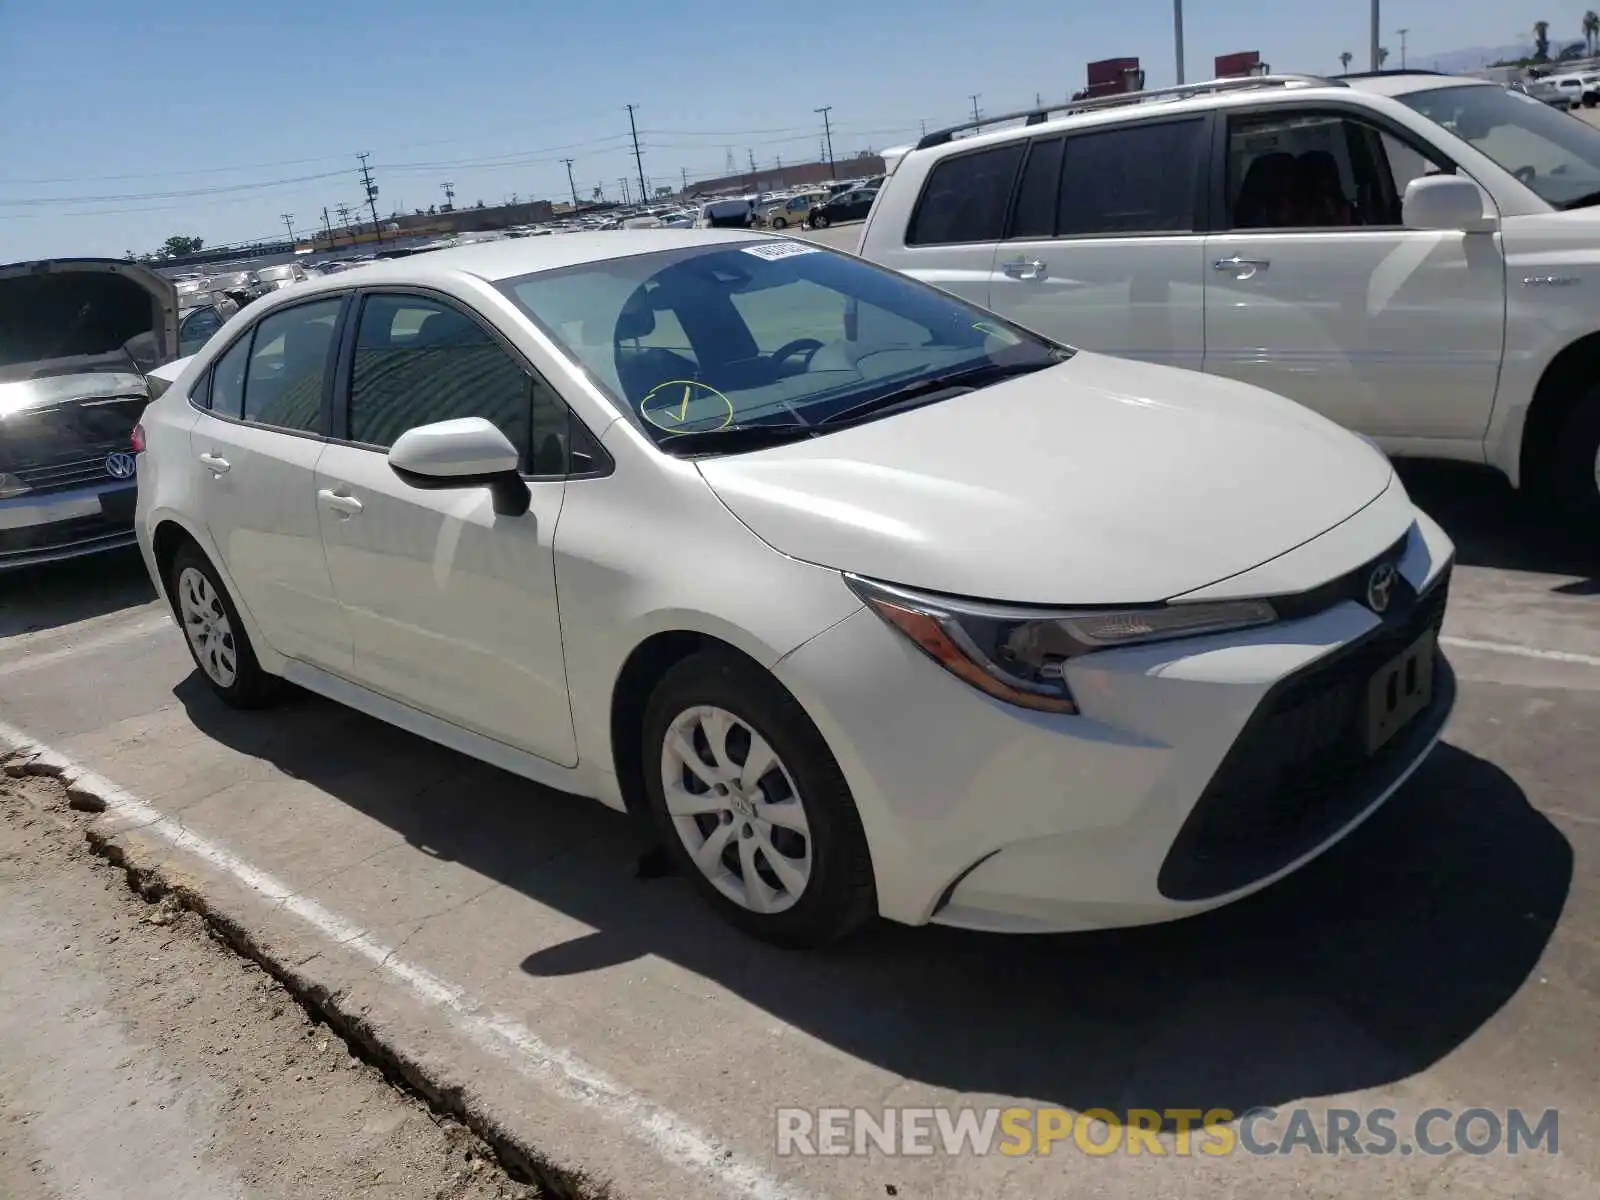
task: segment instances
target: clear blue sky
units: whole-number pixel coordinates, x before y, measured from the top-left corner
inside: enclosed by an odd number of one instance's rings
[[[1082,88],[1085,61],[1124,54],[1141,56],[1152,87],[1174,79],[1171,0],[862,0],[858,5],[757,4],[742,0],[618,0],[560,5],[522,0],[279,0],[130,5],[126,0],[0,0],[0,99],[7,116],[0,186],[0,260],[150,250],[174,232],[225,242],[282,233],[284,211],[301,232],[320,220],[322,207],[359,200],[355,153],[369,150],[384,213],[439,203],[441,180],[454,180],[458,204],[568,193],[562,157],[571,155],[581,193],[600,183],[615,197],[620,175],[634,175],[624,103],[634,102],[651,185],[721,173],[728,150],[743,167],[752,149],[761,165],[816,156],[822,124],[812,109],[832,103],[836,155],[902,142],[919,127],[963,118],[976,91],[983,111],[997,112]],[[1186,0],[1188,78],[1206,77],[1215,54],[1256,48],[1278,70],[1336,71],[1341,49],[1365,65],[1367,0]],[[1539,4],[1538,11],[1502,0],[1386,0],[1383,24],[1398,63],[1398,26],[1408,26],[1411,65],[1426,65],[1430,53],[1517,42],[1540,16],[1553,22],[1553,38],[1580,37],[1582,5]]]

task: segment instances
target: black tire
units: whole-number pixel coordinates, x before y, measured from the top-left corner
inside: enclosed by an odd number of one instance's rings
[[[786,228],[787,222],[785,218],[781,216],[776,216],[771,219],[771,228],[776,229],[781,229]]]
[[[256,709],[270,706],[281,698],[285,688],[282,680],[263,671],[258,662],[235,605],[213,564],[197,546],[188,541],[174,555],[167,579],[167,588],[174,615],[202,679],[223,702],[237,709]],[[193,570],[203,575],[209,583],[228,623],[228,643],[233,651],[235,667],[231,683],[221,683],[204,661],[188,630],[179,591],[185,572]]]
[[[1551,446],[1542,468],[1532,482],[1537,491],[1564,516],[1589,523],[1591,530],[1600,524],[1600,462],[1600,385],[1590,388],[1567,415]]]
[[[823,737],[796,700],[768,672],[730,652],[702,651],[683,660],[668,671],[652,693],[644,713],[642,757],[647,795],[663,843],[680,871],[688,875],[724,919],[757,938],[788,948],[811,948],[829,944],[853,931],[877,913],[877,903],[871,861],[859,815],[845,779]],[[709,704],[728,711],[766,739],[792,778],[809,827],[811,875],[792,906],[777,913],[756,913],[724,895],[695,864],[666,807],[660,768],[664,739],[674,720],[688,709]]]
[[[817,213],[812,215],[811,220],[812,227],[816,229],[824,229],[828,227],[830,223],[829,219],[826,214]]]

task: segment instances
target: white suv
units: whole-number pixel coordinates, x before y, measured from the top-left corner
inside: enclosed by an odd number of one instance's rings
[[[957,139],[967,127],[931,133],[912,148],[889,152],[891,172],[860,238],[858,253],[977,302],[1041,333],[1092,350],[1227,375],[1277,391],[1372,439],[1389,453],[1489,463],[1519,486],[1532,486],[1586,517],[1600,517],[1600,130],[1496,84],[1445,75],[1396,73],[1334,80],[1300,76],[1227,81],[1079,106],[1057,120],[1047,111],[1012,115],[1022,124]]]

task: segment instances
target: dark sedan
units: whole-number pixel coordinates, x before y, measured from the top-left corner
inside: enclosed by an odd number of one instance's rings
[[[838,195],[812,208],[809,217],[811,227],[820,229],[842,222],[865,219],[877,195],[877,189],[858,188]]]
[[[151,392],[146,373],[173,358],[178,348],[178,299],[172,284],[143,265],[113,260],[72,259],[0,266],[0,570],[81,555],[132,543],[137,461],[132,433]]]

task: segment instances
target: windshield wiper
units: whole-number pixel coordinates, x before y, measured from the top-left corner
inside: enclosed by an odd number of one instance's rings
[[[1032,373],[1066,361],[1066,356],[1052,355],[1049,361],[1007,365],[989,364],[923,379],[847,407],[820,420],[820,425],[840,425],[871,416],[884,415],[902,406],[911,406],[945,392],[968,392],[1003,379]]]
[[[795,422],[732,424],[717,429],[668,435],[657,442],[659,448],[670,455],[681,456],[703,453],[731,453],[781,444],[816,435],[819,431],[816,426]]]
[[[1575,199],[1564,202],[1558,206],[1563,211],[1592,206],[1600,203],[1600,189],[1583,195]]]

